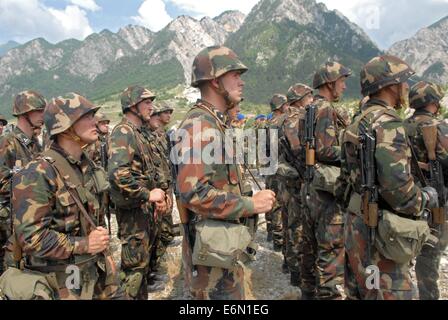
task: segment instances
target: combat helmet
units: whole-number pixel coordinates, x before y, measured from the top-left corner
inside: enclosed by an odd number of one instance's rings
[[[32,111],[44,110],[47,104],[47,102],[43,96],[39,93],[31,90],[27,90],[20,93],[15,97],[13,105],[13,115],[16,117],[23,115]]]
[[[414,109],[419,109],[423,108],[432,103],[438,104],[443,99],[444,95],[443,89],[439,85],[429,82],[425,81],[421,81],[416,84],[412,87],[410,91],[409,96],[410,107]]]
[[[174,108],[169,104],[165,102],[161,102],[154,106],[153,115],[156,115],[165,112],[169,111],[170,113],[174,112]]]
[[[389,55],[385,55],[372,58],[362,69],[360,75],[362,92],[363,96],[369,96],[376,93],[386,87],[406,82],[415,73],[407,63],[397,57]]]
[[[315,73],[313,83],[313,88],[316,89],[328,83],[332,83],[343,77],[347,77],[351,76],[352,72],[349,68],[347,68],[338,62],[330,61],[321,66],[319,70]]]
[[[121,99],[121,101],[122,111],[125,112],[132,107],[137,105],[141,102],[145,100],[150,99],[151,101],[155,101],[156,95],[149,90],[145,88],[138,86],[132,86],[127,88],[122,92]]]
[[[51,138],[66,131],[72,127],[75,123],[85,115],[91,112],[96,113],[100,107],[98,107],[84,97],[76,93],[70,93],[66,95],[67,96],[54,98],[44,111],[44,122],[48,133]]]
[[[275,94],[271,100],[270,103],[271,111],[273,112],[280,109],[281,108],[286,104],[288,103],[287,97],[281,94]]]
[[[292,104],[303,99],[306,96],[313,93],[313,89],[308,86],[304,84],[298,83],[289,88],[287,95],[288,103]]]
[[[111,121],[109,117],[104,113],[100,112],[97,112],[95,116],[97,123],[104,122],[110,123]]]

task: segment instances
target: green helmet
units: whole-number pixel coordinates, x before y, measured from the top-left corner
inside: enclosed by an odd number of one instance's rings
[[[30,90],[24,91],[20,93],[15,97],[13,107],[13,115],[17,117],[18,116],[23,115],[31,111],[44,110],[47,104],[47,102],[43,96],[39,93],[35,91]]]
[[[47,131],[51,137],[64,132],[71,128],[77,121],[85,115],[91,112],[97,112],[100,107],[95,106],[93,103],[76,93],[70,93],[63,97],[54,98],[44,111],[44,121]]]
[[[388,86],[389,86],[406,82],[415,73],[407,63],[397,57],[388,55],[385,55],[376,57],[371,60],[362,68],[360,76],[361,76],[361,87],[363,96],[369,96]]]
[[[239,71],[244,74],[249,69],[243,64],[232,50],[223,46],[214,46],[203,49],[196,57],[193,63],[192,72],[192,76],[191,87],[198,87],[199,83],[205,81],[213,80],[218,78],[231,71]]]
[[[410,107],[414,109],[419,109],[423,108],[432,103],[439,103],[443,99],[444,95],[443,89],[438,85],[430,82],[422,81],[414,85],[411,89],[409,95]]]
[[[313,84],[313,88],[316,89],[328,83],[332,83],[343,77],[348,77],[352,75],[352,71],[341,64],[337,62],[330,61],[321,66],[314,76]]]
[[[295,102],[299,101],[309,94],[313,94],[313,89],[306,85],[299,83],[289,88],[287,95],[288,103],[292,104]]]
[[[106,122],[110,123],[111,121],[109,117],[104,113],[100,112],[97,112],[95,117],[97,122],[98,123],[102,122]]]
[[[0,114],[0,121],[4,127],[5,126],[9,123],[8,122],[4,116]]]
[[[287,103],[288,103],[287,98],[286,96],[279,94],[275,94],[271,100],[270,103],[271,111],[273,112],[280,109],[281,108]]]
[[[174,108],[169,104],[165,102],[161,102],[156,105],[158,106],[154,106],[153,115],[156,115],[165,112],[169,111],[170,113],[174,112]]]
[[[132,86],[127,88],[123,91],[123,92],[121,96],[121,101],[122,111],[125,112],[132,107],[135,106],[141,102],[145,100],[150,99],[152,102],[156,97],[154,93],[153,93],[149,90],[145,88],[138,86]]]

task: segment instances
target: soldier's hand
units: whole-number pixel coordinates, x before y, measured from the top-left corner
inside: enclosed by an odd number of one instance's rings
[[[108,248],[110,241],[110,237],[107,229],[100,227],[98,227],[88,235],[88,253],[94,255],[100,253],[104,251]]]
[[[165,202],[165,198],[166,196],[165,192],[161,189],[154,189],[150,191],[150,195],[149,200],[151,202],[156,202],[154,203],[161,202]]]
[[[273,191],[269,190],[263,190],[258,193],[252,197],[252,198],[254,205],[254,210],[256,214],[266,213],[271,211],[272,210],[276,200],[276,195]]]

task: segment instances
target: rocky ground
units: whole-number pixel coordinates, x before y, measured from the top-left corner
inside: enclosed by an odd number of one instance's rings
[[[250,300],[294,300],[300,298],[300,290],[289,285],[289,276],[282,273],[281,268],[283,260],[282,254],[274,251],[271,243],[266,242],[266,224],[263,216],[260,216],[259,227],[257,234],[257,240],[259,247],[257,254],[257,260],[248,266],[246,272],[246,277],[247,281],[246,286],[247,298]],[[181,237],[178,237],[168,249],[167,253],[162,262],[162,270],[170,277],[164,291],[153,293],[149,295],[149,300],[164,300],[168,299],[177,300],[187,299],[183,289],[183,282],[181,256]],[[446,252],[442,259],[439,285],[442,299],[448,301],[448,252]],[[112,249],[115,254],[114,257],[119,263],[120,255],[120,242],[115,236],[112,245]],[[175,223],[179,223],[179,220],[176,207],[174,213]],[[112,225],[112,230],[116,233],[116,222],[113,218]],[[414,273],[412,272],[413,279],[415,279]]]

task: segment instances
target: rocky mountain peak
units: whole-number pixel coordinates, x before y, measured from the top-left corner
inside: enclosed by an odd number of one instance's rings
[[[135,25],[129,25],[123,28],[118,31],[118,35],[126,41],[134,50],[138,50],[144,46],[152,40],[155,34],[148,29],[144,27]]]
[[[221,26],[225,31],[229,33],[233,33],[237,31],[240,28],[244,21],[246,17],[246,15],[239,11],[226,11],[219,15],[220,16],[214,18],[213,20]]]

